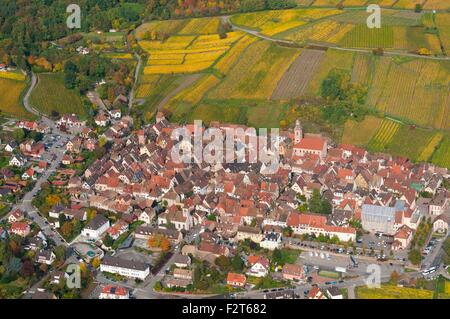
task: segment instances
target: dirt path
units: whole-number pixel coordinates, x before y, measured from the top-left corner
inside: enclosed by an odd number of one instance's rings
[[[181,91],[188,87],[196,81],[203,75],[201,74],[193,74],[191,75],[187,75],[183,80],[178,87],[177,87],[163,98],[157,105],[156,111],[161,111],[168,102]]]

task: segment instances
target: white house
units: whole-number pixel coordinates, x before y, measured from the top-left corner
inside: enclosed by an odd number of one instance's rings
[[[281,247],[282,238],[281,234],[273,232],[272,232],[270,233],[265,234],[263,239],[260,243],[260,246],[269,250],[274,250]]]
[[[19,168],[24,166],[26,162],[27,161],[23,158],[19,156],[14,156],[10,159],[9,164],[11,166],[19,167]]]
[[[53,263],[56,257],[55,255],[52,251],[48,250],[42,250],[37,254],[36,258],[36,262],[38,263],[50,265]]]
[[[264,277],[268,275],[269,271],[269,261],[266,257],[260,256],[249,256],[248,258],[248,262],[251,268],[247,271],[247,275],[257,277]]]
[[[449,220],[450,220],[449,216],[445,214],[440,214],[442,215],[437,216],[434,221],[433,224],[433,231],[436,232],[440,233],[444,233],[444,234],[448,232]]]
[[[105,256],[101,263],[100,267],[100,271],[118,274],[127,277],[132,278],[136,278],[141,280],[145,280],[145,278],[149,275],[150,271],[149,265],[138,261],[128,260],[110,256]]]
[[[102,236],[108,229],[110,227],[110,223],[108,219],[102,215],[98,214],[90,221],[82,231],[82,235],[84,236],[95,240]]]

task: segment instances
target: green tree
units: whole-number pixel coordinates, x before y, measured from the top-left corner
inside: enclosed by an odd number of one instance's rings
[[[244,263],[239,254],[234,254],[236,255],[232,258],[231,265],[234,272],[238,272],[238,273],[242,272],[244,267]]]
[[[411,249],[408,254],[408,257],[410,261],[413,265],[419,265],[421,261],[422,258],[421,257],[420,251],[417,249]]]

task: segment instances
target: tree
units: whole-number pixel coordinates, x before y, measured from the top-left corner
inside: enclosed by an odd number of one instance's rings
[[[27,259],[23,262],[22,267],[20,273],[22,277],[31,277],[34,272],[34,267],[32,262],[28,259]]]
[[[66,222],[62,225],[61,230],[61,232],[64,237],[69,237],[73,230],[73,224],[70,222]]]
[[[92,265],[94,268],[98,268],[99,267],[101,262],[99,257],[95,257],[92,261]]]
[[[420,251],[417,249],[411,249],[409,253],[408,252],[408,257],[410,261],[413,265],[419,265],[421,261],[422,258],[421,257]]]
[[[418,3],[415,5],[415,7],[414,11],[417,13],[420,13],[423,9],[423,8],[422,4]]]
[[[393,284],[397,284],[400,276],[399,275],[396,271],[393,271],[390,276],[390,282]]]
[[[217,265],[222,272],[228,272],[231,266],[231,262],[230,259],[224,256],[220,256],[215,259],[215,265]]]
[[[22,142],[25,137],[25,133],[23,129],[19,128],[18,128],[14,130],[12,135],[15,141],[20,142],[18,143]]]
[[[232,258],[231,265],[234,272],[238,272],[238,273],[242,272],[242,271],[244,267],[244,263],[239,254],[234,254],[236,255]]]
[[[309,206],[309,210],[314,213],[320,213],[321,207],[322,203],[321,205],[322,200],[321,197],[319,190],[315,189],[313,189],[313,192],[308,204]]]

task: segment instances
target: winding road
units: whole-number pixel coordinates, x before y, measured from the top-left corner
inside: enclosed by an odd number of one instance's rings
[[[222,22],[230,24],[233,30],[238,30],[257,37],[272,42],[294,46],[298,46],[298,42],[287,40],[270,37],[260,33],[259,31],[239,26],[231,22],[230,16],[222,16]],[[434,60],[442,61],[446,61],[450,60],[450,57],[442,57],[428,56],[411,53],[396,51],[384,51],[384,56],[400,56],[420,58]],[[368,49],[346,48],[335,45],[329,44],[315,44],[311,43],[310,45],[317,47],[330,48],[338,50],[345,51],[365,53],[372,53],[372,49]]]

